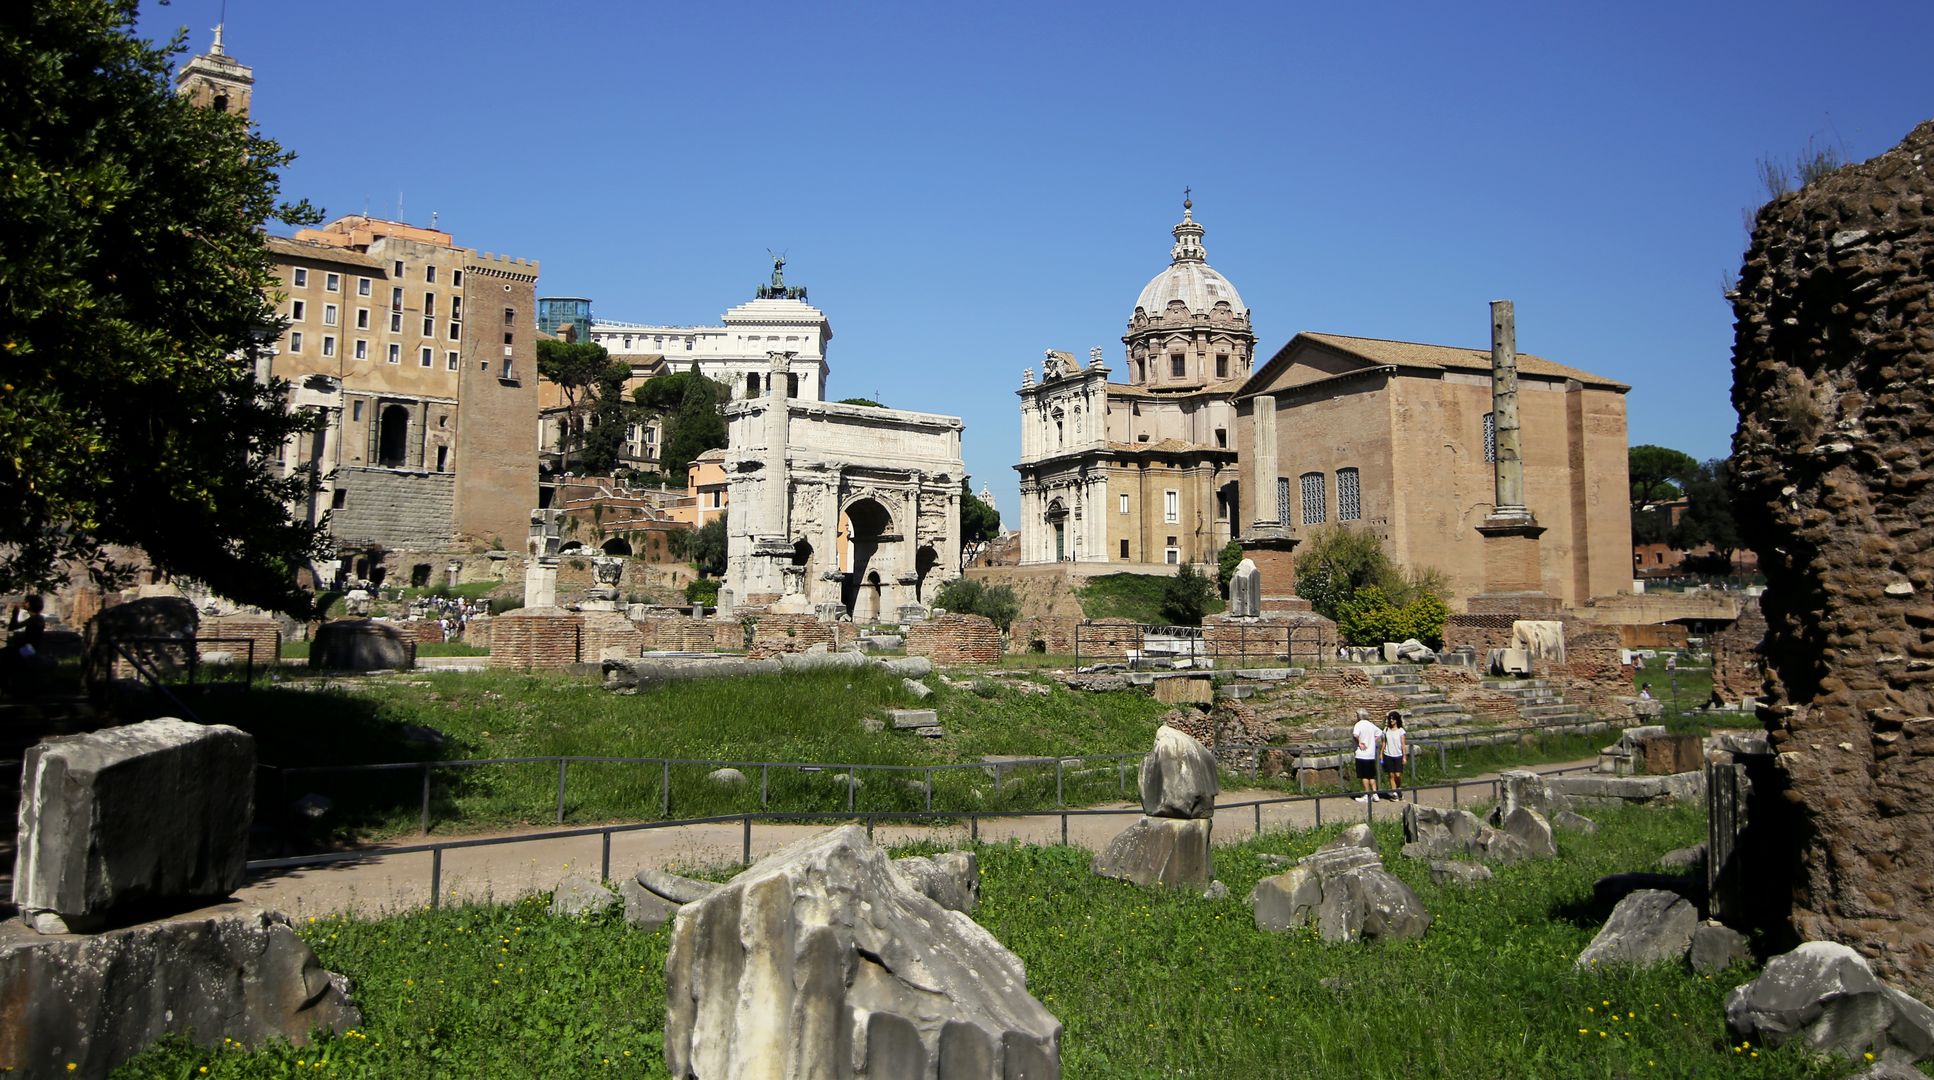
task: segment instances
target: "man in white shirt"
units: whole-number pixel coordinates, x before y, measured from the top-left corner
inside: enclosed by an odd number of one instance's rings
[[[1355,801],[1368,804],[1375,797],[1377,790],[1377,760],[1381,730],[1370,718],[1366,710],[1358,709],[1356,713],[1356,722],[1352,728],[1355,768],[1363,793]]]

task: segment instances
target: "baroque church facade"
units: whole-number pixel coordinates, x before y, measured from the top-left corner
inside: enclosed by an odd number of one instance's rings
[[[1021,417],[1020,499],[1021,564],[1113,563],[1123,570],[1168,569],[1183,563],[1210,564],[1241,528],[1234,395],[1250,374],[1255,338],[1249,311],[1233,284],[1208,264],[1202,240],[1206,230],[1192,218],[1192,202],[1185,199],[1183,220],[1174,226],[1170,265],[1147,283],[1135,303],[1124,334],[1126,382],[1112,382],[1100,348],[1093,349],[1085,368],[1070,353],[1048,350],[1039,382],[1028,368],[1019,390]]]

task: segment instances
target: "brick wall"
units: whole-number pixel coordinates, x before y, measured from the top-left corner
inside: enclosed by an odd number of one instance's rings
[[[1481,662],[1491,649],[1509,647],[1512,639],[1512,626],[1519,616],[1509,613],[1462,613],[1449,616],[1444,633],[1446,650],[1453,650],[1466,646],[1474,649]]]
[[[603,659],[606,649],[616,649],[625,657],[639,656],[645,645],[645,636],[635,624],[622,613],[609,611],[579,612],[583,628],[581,649],[584,660],[588,662]]]
[[[1726,704],[1737,704],[1747,697],[1758,698],[1764,695],[1764,672],[1760,649],[1768,628],[1759,597],[1748,597],[1742,601],[1739,619],[1711,638],[1714,692]]]
[[[992,664],[998,662],[1003,652],[999,631],[991,621],[981,616],[950,613],[907,628],[906,650],[908,655],[926,656],[939,664]],[[1086,641],[1088,627],[1082,630],[1084,656],[1087,651]]]
[[[250,646],[241,641],[231,640],[214,641],[209,639],[246,639],[253,644],[253,662],[258,668],[278,663],[281,635],[280,625],[272,619],[253,616],[233,615],[206,619],[199,624],[196,634],[199,652],[204,656],[212,652],[225,652],[233,655],[235,663],[242,664],[250,660]]]
[[[1629,697],[1633,693],[1629,674],[1620,662],[1621,637],[1617,627],[1573,620],[1565,620],[1566,660],[1551,674],[1558,679],[1568,702],[1602,714],[1614,710],[1617,697]]]
[[[823,622],[813,615],[767,612],[756,617],[753,640],[749,655],[755,658],[766,658],[789,652],[801,652],[818,643],[835,649],[854,640],[853,631],[841,634],[839,624]],[[742,642],[742,629],[735,623],[730,623],[734,639]]]
[[[1067,616],[1042,616],[1016,620],[1010,627],[1010,651],[1017,653],[1038,651],[1053,655],[1071,655],[1074,647],[1075,628],[1083,620]]]
[[[332,537],[343,546],[376,545],[397,551],[433,550],[448,546],[452,538],[452,518],[455,481],[453,474],[342,466],[337,470],[335,484],[343,505],[331,512],[330,525]]]
[[[492,645],[492,628],[495,620],[490,616],[473,616],[466,622],[461,636],[463,643],[475,647],[490,649]]]
[[[419,644],[441,644],[444,640],[441,624],[436,621],[417,619],[396,622],[392,624],[400,633]]]
[[[581,649],[583,625],[579,615],[556,609],[521,609],[492,618],[492,650],[489,660],[489,668],[532,671],[559,670],[584,658]]]
[[[684,615],[666,613],[653,615],[636,623],[645,648],[662,651],[685,652],[708,652],[720,648],[719,633],[727,629],[733,636],[729,648],[742,648],[742,630],[737,620],[699,619]]]
[[[1281,663],[1285,657],[1302,661],[1326,660],[1333,654],[1337,639],[1334,621],[1312,612],[1274,612],[1256,620],[1235,620],[1222,615],[1204,618],[1203,631],[1205,643],[1220,666],[1227,667],[1234,663]]]

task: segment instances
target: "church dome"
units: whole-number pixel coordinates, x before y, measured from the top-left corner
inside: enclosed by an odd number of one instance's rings
[[[1171,301],[1181,301],[1191,313],[1209,313],[1217,303],[1227,302],[1235,315],[1246,315],[1247,308],[1232,282],[1208,265],[1201,239],[1205,230],[1192,220],[1192,202],[1185,200],[1184,220],[1172,229],[1176,242],[1171,252],[1172,264],[1148,282],[1135,304],[1149,318],[1161,317]]]

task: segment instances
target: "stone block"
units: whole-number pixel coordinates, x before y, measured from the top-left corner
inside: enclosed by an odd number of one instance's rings
[[[972,852],[944,852],[931,856],[911,856],[892,860],[892,865],[914,889],[946,908],[970,915],[977,905],[980,891],[977,856]]]
[[[619,882],[618,892],[623,904],[623,917],[627,925],[640,930],[653,931],[670,921],[680,909],[681,905],[656,894],[633,878]]]
[[[787,847],[754,865],[721,889],[678,913],[666,966],[665,1061],[674,1080],[731,1080],[748,1077],[842,1076],[1057,1080],[1062,1025],[1028,992],[1022,962],[971,919],[913,890],[858,826],[845,826]]]
[[[1207,674],[1155,678],[1153,685],[1153,695],[1158,702],[1169,704],[1212,704],[1215,697],[1213,678]]]
[[[1675,892],[1660,890],[1638,890],[1619,901],[1605,924],[1575,962],[1578,968],[1612,965],[1641,967],[1664,962],[1678,962],[1686,958],[1698,920],[1696,908]]]
[[[1858,1060],[1870,1052],[1882,1061],[1906,1065],[1934,1055],[1934,1010],[1878,978],[1865,958],[1850,947],[1834,942],[1812,941],[1768,961],[1758,978],[1733,990],[1725,1001],[1726,1024],[1735,1037],[1775,1046],[1798,1040],[1812,1050]]]
[[[891,727],[895,730],[914,730],[939,727],[939,722],[936,711],[931,709],[917,710],[888,710],[887,716]]]
[[[1733,966],[1750,962],[1752,955],[1747,938],[1737,931],[1716,922],[1705,922],[1695,928],[1688,952],[1688,961],[1695,974],[1708,975],[1717,974]]]
[[[338,1033],[362,1024],[346,980],[323,969],[312,950],[297,936],[285,915],[232,906],[196,911],[96,934],[43,936],[16,922],[0,923],[0,1064],[25,1076],[99,1077],[164,1036],[176,1034],[208,1050],[220,1050],[228,1038],[253,1048],[277,1039],[303,1045],[315,1030]]]
[[[600,912],[620,900],[619,895],[606,888],[596,880],[586,875],[574,873],[561,882],[554,892],[550,910],[551,915],[577,916]]]
[[[23,759],[19,841],[14,873],[13,900],[29,924],[50,933],[95,929],[132,914],[226,897],[241,884],[255,783],[253,738],[238,729],[164,718],[83,735],[48,739],[29,749]]]
[[[906,692],[917,700],[924,700],[933,694],[933,690],[925,684],[910,678],[903,678],[902,687]]]
[[[1210,841],[1212,822],[1208,819],[1190,819],[1144,816],[1113,839],[1093,860],[1092,871],[1102,876],[1130,881],[1138,885],[1205,888],[1214,877]]]
[[[415,641],[396,625],[372,619],[344,619],[324,623],[318,628],[310,649],[309,666],[320,670],[362,671],[392,669],[402,670],[414,667]]]
[[[635,874],[633,880],[656,895],[679,905],[698,901],[719,890],[722,886],[718,883],[704,881],[653,868],[643,868]]]
[[[1139,790],[1144,813],[1150,817],[1206,819],[1213,816],[1215,798],[1219,792],[1218,766],[1214,755],[1198,741],[1179,729],[1164,724],[1157,729],[1154,747],[1141,763],[1139,775]]]
[[[1493,873],[1489,867],[1479,863],[1461,861],[1439,860],[1429,863],[1429,873],[1433,884],[1444,885],[1471,886],[1478,882],[1492,879]]]

